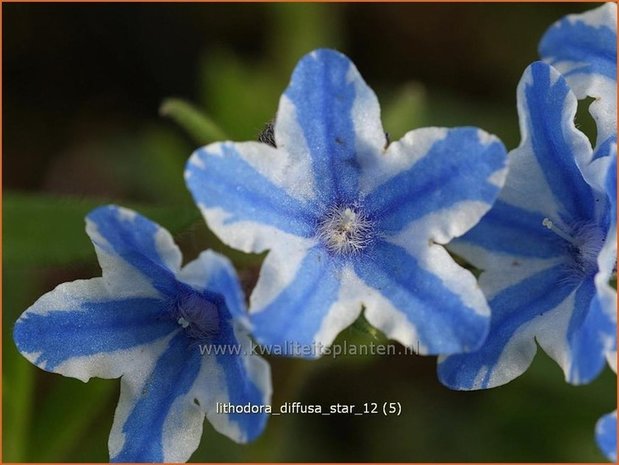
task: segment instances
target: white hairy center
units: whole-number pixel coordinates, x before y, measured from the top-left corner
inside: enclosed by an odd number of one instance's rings
[[[353,254],[362,250],[371,242],[373,236],[372,231],[373,224],[359,208],[354,206],[346,207],[333,207],[328,210],[318,225],[318,237],[326,246],[331,252],[342,254]]]

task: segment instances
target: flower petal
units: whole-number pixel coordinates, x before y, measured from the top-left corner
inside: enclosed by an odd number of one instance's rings
[[[616,132],[616,106],[617,32],[617,4],[607,3],[599,7],[581,14],[570,15],[556,22],[546,33],[539,44],[540,56],[559,70],[565,77],[579,100],[589,96],[596,98],[589,110],[597,122],[598,134],[598,144]]]
[[[589,142],[585,135],[576,129],[574,124],[577,102],[566,81],[555,69],[542,62],[535,62],[527,68],[518,87],[518,108],[522,141],[519,147],[514,151],[513,156],[527,158],[533,156],[543,175],[545,182],[559,207],[559,212],[545,211],[556,219],[560,218],[567,222],[576,218],[581,221],[592,219],[594,202],[590,187],[585,181],[579,168],[589,163],[593,153]],[[506,184],[510,184],[511,177],[522,176],[524,173],[512,173]],[[529,196],[529,203],[537,203],[538,199]],[[526,195],[531,196],[532,192],[526,190]],[[530,185],[534,180],[529,177]],[[545,203],[547,199],[539,199]],[[517,186],[520,191],[523,186]]]
[[[595,432],[597,442],[599,447],[608,459],[613,462],[617,462],[617,410],[600,418],[596,425]]]
[[[474,350],[482,343],[488,329],[489,319],[489,310],[472,274],[457,265],[441,246],[423,244],[424,250],[408,250],[397,244],[380,241],[375,244],[370,256],[355,263],[355,272],[365,284],[384,297],[379,302],[374,295],[366,304],[366,317],[370,323],[391,337],[397,337],[400,342],[423,354],[452,353]],[[401,330],[404,325],[409,329],[405,333]]]
[[[342,275],[342,264],[335,260],[321,247],[317,246],[309,250],[297,267],[293,278],[286,287],[269,301],[265,301],[263,308],[251,307],[251,321],[255,338],[262,344],[270,345],[269,350],[277,350],[286,355],[314,358],[321,355],[321,346],[329,345],[340,331],[353,322],[360,312],[360,306],[339,305],[340,284]]]
[[[574,302],[572,291],[574,286],[559,285],[563,276],[563,269],[561,264],[544,268],[534,273],[524,272],[527,277],[505,287],[495,295],[491,288],[488,292],[484,277],[494,278],[489,272],[481,275],[480,284],[488,297],[492,313],[490,331],[481,349],[469,354],[458,354],[439,359],[438,374],[441,382],[452,389],[466,390],[490,388],[507,383],[521,374],[528,368],[536,352],[536,347],[534,337],[539,335],[538,340],[554,341],[546,346],[553,349],[555,359],[563,355],[564,363],[567,342],[565,337],[569,318]],[[525,262],[521,266],[526,268],[529,263]]]
[[[616,311],[614,316],[605,311],[596,297],[596,287],[593,279],[588,279],[576,290],[574,309],[567,330],[567,335],[570,366],[563,366],[567,381],[573,384],[585,384],[595,379],[605,366],[606,354],[616,348]]]
[[[390,233],[399,232],[412,222],[432,213],[449,210],[453,214],[436,215],[430,233],[435,236],[441,236],[446,243],[453,237],[462,234],[478,221],[494,202],[505,180],[507,159],[505,148],[498,139],[476,128],[458,128],[454,129],[427,128],[410,131],[400,141],[393,143],[374,165],[365,167],[361,188],[363,194],[367,194],[363,202],[369,216],[376,219],[381,230]],[[462,202],[478,202],[478,207],[465,216],[455,207]]]
[[[179,280],[184,282],[198,289],[206,289],[212,292],[219,294],[224,297],[228,309],[234,318],[246,318],[247,312],[244,295],[240,285],[240,281],[232,263],[228,258],[211,250],[208,250],[201,253],[197,259],[184,266],[177,276]]]
[[[102,278],[64,283],[43,296],[21,315],[14,328],[14,340],[20,352],[34,364],[43,369],[86,381],[92,377],[113,378],[118,377],[135,367],[137,358],[148,357],[149,351],[144,345],[160,339],[176,329],[174,322],[161,317],[168,304],[165,300],[137,294],[120,296],[113,295]]]
[[[540,42],[539,50],[542,57],[560,71],[570,82],[570,86],[574,88],[579,98],[589,95],[595,97],[601,97],[595,88],[596,80],[600,77],[605,77],[616,81],[617,54],[616,45],[616,39],[617,6],[613,3],[607,3],[599,7],[581,14],[574,14],[566,16],[551,26],[545,34]]]
[[[244,443],[251,441],[258,437],[264,429],[269,416],[263,411],[258,413],[224,413],[217,410],[217,404],[231,404],[235,406],[244,406],[250,404],[257,407],[269,405],[272,391],[269,363],[257,355],[252,354],[252,344],[245,329],[237,325],[228,327],[215,342],[219,348],[224,350],[216,354],[216,346],[211,346],[212,352],[203,354],[201,373],[197,384],[202,387],[196,394],[199,403],[205,409],[207,417],[216,430],[237,442]]]
[[[285,154],[265,144],[253,142],[235,144],[228,142],[209,145],[194,152],[187,165],[185,175],[187,184],[211,229],[228,245],[246,252],[261,252],[284,241],[290,236],[313,237],[316,220],[314,216],[311,201],[304,199],[302,193],[295,193],[292,187],[286,185],[291,161]]]
[[[280,100],[275,127],[275,138],[277,147],[288,153],[291,161],[310,168],[304,175],[312,174],[312,189],[326,205],[334,201],[341,203],[351,203],[357,199],[360,159],[382,152],[387,141],[380,120],[380,108],[374,92],[366,85],[353,63],[345,56],[333,50],[321,49],[311,52],[300,60],[293,73],[290,84]]]
[[[133,211],[122,207],[106,206],[93,210],[86,218],[86,231],[94,245],[103,271],[104,278],[110,287],[110,293],[122,292],[125,287],[152,287],[165,294],[174,293],[174,275],[180,268],[182,256],[168,231],[155,223]]]
[[[601,145],[607,139],[617,135],[617,4],[607,3],[599,7],[581,14],[569,15],[553,24],[541,40],[539,49],[541,57],[556,68],[566,79],[579,100],[589,96],[596,99],[589,107],[589,111],[595,120],[597,128],[597,146]]]
[[[201,436],[204,413],[198,404],[193,401],[194,397],[192,390],[200,370],[201,358],[198,348],[191,345],[191,340],[181,331],[156,346],[160,356],[153,360],[144,360],[141,369],[133,371],[122,378],[120,399],[116,412],[109,441],[111,462],[186,462],[197,447]]]

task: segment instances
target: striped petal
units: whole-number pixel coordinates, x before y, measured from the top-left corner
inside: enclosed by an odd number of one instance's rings
[[[122,207],[106,206],[93,210],[86,218],[86,231],[94,245],[107,284],[112,294],[123,293],[125,288],[151,288],[153,294],[162,293],[171,295],[174,291],[175,273],[179,271],[182,258],[181,253],[167,230],[133,211]]]
[[[600,418],[596,425],[595,432],[596,439],[599,447],[609,461],[616,462],[617,460],[617,413],[616,410]]]
[[[126,292],[124,296],[114,295],[101,277],[62,284],[43,296],[21,315],[14,328],[14,340],[19,351],[34,364],[43,369],[86,381],[92,377],[115,378],[134,369],[141,361],[152,357],[150,344],[159,340],[176,329],[174,322],[160,317],[166,310],[169,304],[167,300],[142,294],[137,291],[131,295]]]
[[[231,404],[237,406],[244,406],[248,404],[258,407],[270,405],[272,389],[269,364],[263,359],[252,353],[252,343],[245,328],[235,323],[228,326],[210,348],[202,346],[204,351],[199,381],[200,390],[196,392],[196,397],[214,428],[238,443],[244,443],[255,440],[264,430],[269,415],[263,413],[224,413],[217,410],[217,404]]]
[[[303,183],[311,182],[311,189],[326,206],[335,201],[339,203],[351,203],[357,199],[360,160],[381,152],[386,144],[386,139],[380,120],[380,109],[376,96],[363,80],[353,63],[345,56],[333,50],[321,49],[311,52],[300,60],[293,73],[290,84],[280,100],[275,127],[275,139],[277,147],[289,154],[291,160],[303,166],[303,174],[307,179]]]
[[[365,166],[361,187],[362,195],[366,194],[363,203],[370,217],[376,219],[378,228],[386,234],[394,234],[400,232],[412,223],[416,223],[415,231],[424,231],[411,237],[411,241],[432,238],[438,242],[445,243],[468,230],[487,212],[498,195],[505,179],[507,159],[505,148],[498,139],[476,128],[426,128],[409,132],[403,139],[390,145],[386,152],[372,165]]]
[[[539,44],[540,56],[559,70],[565,77],[579,99],[589,96],[597,99],[590,107],[590,111],[596,120],[598,129],[598,141],[604,141],[609,135],[616,134],[616,113],[617,25],[617,4],[607,3],[599,7],[581,14],[570,15],[556,22],[546,33]]]
[[[153,360],[142,360],[143,364],[140,370],[133,371],[122,378],[120,399],[116,411],[109,441],[110,456],[111,462],[183,462],[188,460],[192,452],[197,448],[201,434],[204,415],[199,405],[193,402],[192,391],[201,368],[201,356],[197,347],[191,347],[189,338],[181,331],[157,346],[159,356]]]
[[[561,217],[563,221],[592,219],[592,208],[595,202],[590,187],[584,180],[579,166],[583,166],[591,161],[593,153],[589,142],[585,135],[576,129],[574,124],[577,102],[566,81],[555,69],[541,62],[536,62],[527,68],[519,85],[518,92],[518,108],[522,141],[517,151],[526,153],[524,157],[532,155],[543,173],[543,178],[559,209],[554,218]]]
[[[141,369],[123,377],[121,387],[121,396],[116,412],[109,442],[111,460],[115,462],[186,462],[199,444],[204,416],[207,416],[217,430],[238,442],[246,442],[254,439],[263,431],[267,418],[265,413],[247,414],[224,414],[219,412],[217,403],[239,405],[252,404],[258,406],[270,403],[271,388],[269,368],[265,361],[251,353],[250,341],[246,334],[235,330],[231,322],[227,321],[222,328],[221,334],[211,342],[198,345],[181,332],[158,345],[159,357],[150,363],[145,363]]]
[[[366,317],[371,324],[402,343],[423,354],[454,353],[474,350],[480,346],[487,333],[489,322],[489,309],[473,275],[456,264],[443,247],[436,245],[428,247],[423,244],[416,250],[394,243],[380,241],[374,246],[370,256],[355,263],[354,268],[361,281],[373,291],[364,303],[366,307]]]
[[[352,323],[360,313],[361,306],[348,303],[348,299],[341,299],[343,265],[335,260],[321,247],[314,247],[307,252],[298,263],[293,273],[293,277],[281,291],[268,299],[262,298],[260,308],[252,301],[251,321],[255,338],[261,343],[269,346],[268,350],[277,350],[281,354],[309,358],[314,358],[321,355],[320,347],[329,345],[340,331]]]
[[[539,49],[541,57],[558,69],[569,81],[570,85],[581,99],[585,96],[602,97],[596,86],[603,77],[616,81],[617,55],[616,45],[617,27],[617,6],[613,3],[607,3],[599,7],[581,14],[575,14],[569,15],[553,24],[545,34],[540,43]]]
[[[505,384],[526,371],[536,352],[535,336],[539,335],[540,344],[542,336],[553,343],[546,346],[563,355],[566,351],[565,336],[571,310],[574,304],[572,287],[558,285],[563,276],[562,265],[556,265],[533,272],[534,267],[524,262],[523,267],[530,267],[529,272],[516,271],[524,274],[527,278],[519,280],[514,276],[515,284],[507,285],[496,280],[493,284],[506,287],[493,295],[493,291],[483,279],[487,276],[493,277],[487,272],[481,275],[480,284],[488,297],[492,315],[489,334],[481,349],[471,354],[458,354],[439,359],[438,373],[440,381],[448,387],[461,390],[484,389]]]
[[[194,152],[187,165],[185,175],[187,184],[204,216],[208,225],[226,244],[246,252],[261,252],[295,236],[305,238],[313,236],[316,220],[312,201],[307,199],[307,191],[301,173],[297,173],[294,161],[284,153],[265,144],[253,142],[235,144],[229,142],[209,145]]]

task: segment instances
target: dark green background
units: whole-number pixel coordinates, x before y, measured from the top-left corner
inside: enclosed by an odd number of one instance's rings
[[[384,124],[394,140],[413,127],[475,125],[499,135],[511,150],[519,142],[514,90],[525,67],[537,58],[536,45],[547,26],[567,13],[583,11],[595,5],[556,4],[220,4],[41,5],[3,4],[3,163],[4,169],[3,422],[4,461],[107,461],[107,439],[118,394],[118,380],[92,380],[87,384],[37,370],[17,354],[10,335],[14,321],[35,299],[61,282],[99,275],[94,253],[83,230],[83,214],[100,203],[113,202],[138,208],[171,229],[189,261],[207,246],[223,249],[206,230],[184,187],[181,170],[194,147],[213,138],[208,132],[188,132],[157,114],[162,100],[173,95],[193,102],[233,140],[253,140],[273,114],[294,65],[303,54],[319,46],[335,47],[349,55],[382,102]],[[263,436],[250,446],[239,446],[212,430],[207,421],[196,461],[602,461],[592,436],[596,420],[615,406],[615,375],[608,370],[588,387],[567,386],[558,367],[540,351],[530,371],[509,385],[484,392],[452,393],[436,381],[434,357],[344,357],[310,362],[273,358],[274,405],[287,401],[328,404],[400,401],[403,409],[401,417],[272,417]],[[260,260],[235,253],[233,257],[248,290],[255,280]],[[339,340],[372,341],[372,336],[351,328]],[[591,133],[591,119],[581,110],[578,125]]]

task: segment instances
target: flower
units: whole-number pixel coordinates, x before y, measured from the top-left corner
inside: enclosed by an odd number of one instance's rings
[[[185,462],[198,445],[205,413],[216,430],[241,443],[260,435],[266,421],[264,414],[216,414],[216,402],[265,404],[269,401],[271,389],[269,368],[264,360],[247,352],[249,341],[242,324],[245,314],[243,295],[235,271],[227,259],[211,251],[203,252],[198,258],[181,269],[181,254],[168,231],[136,213],[120,207],[108,206],[96,209],[86,217],[86,230],[95,247],[103,273],[102,277],[62,284],[36,301],[15,323],[14,339],[18,349],[27,359],[42,369],[86,381],[92,377],[111,378],[121,377],[121,392],[109,440],[110,457],[114,461],[134,462],[138,461]]]
[[[518,87],[518,107],[522,140],[521,145],[510,153],[510,169],[505,186],[495,205],[476,227],[452,244],[453,250],[484,271],[480,277],[480,283],[492,310],[491,328],[487,340],[479,351],[471,354],[449,356],[439,360],[439,379],[448,386],[457,389],[476,389],[493,387],[509,382],[527,369],[536,351],[536,341],[562,368],[568,381],[575,384],[589,382],[603,369],[606,352],[616,349],[616,293],[608,281],[616,270],[616,144],[611,144],[605,157],[596,157],[589,141],[573,124],[578,101],[564,78],[551,66],[541,61],[528,66]]]
[[[617,121],[617,98],[616,94],[617,80],[616,76],[617,66],[617,4],[607,3],[599,7],[581,14],[568,15],[552,25],[542,38],[539,48],[540,56],[547,62],[552,65],[564,76],[578,99],[582,99],[588,96],[597,99],[590,107],[590,112],[596,121],[598,133],[597,138],[597,146],[616,143]]]
[[[388,336],[424,354],[460,352],[477,348],[486,335],[489,316],[487,305],[473,275],[456,264],[442,245],[471,228],[493,204],[506,175],[506,152],[498,139],[476,128],[426,128],[409,132],[399,141],[389,145],[380,121],[380,108],[375,94],[364,82],[354,65],[341,53],[323,49],[312,52],[301,59],[279,104],[273,131],[275,147],[257,142],[211,144],[196,151],[189,160],[185,174],[187,183],[210,228],[227,244],[248,253],[269,250],[250,300],[250,316],[257,341],[278,346],[289,355],[314,357],[359,316],[363,305],[367,320]]]

